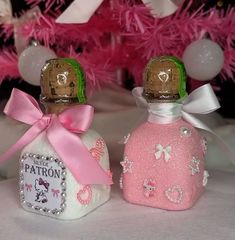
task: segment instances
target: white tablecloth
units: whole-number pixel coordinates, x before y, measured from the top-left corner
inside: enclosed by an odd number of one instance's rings
[[[141,239],[146,240],[150,239],[159,240],[235,240],[235,174],[230,172],[216,171],[212,171],[208,186],[206,191],[202,197],[192,209],[186,211],[174,212],[129,204],[123,200],[117,184],[115,184],[110,201],[85,217],[78,220],[68,221],[61,221],[42,216],[24,211],[19,205],[17,183],[16,179],[7,180],[0,182],[0,194],[1,198],[0,213],[0,240],[7,240],[80,240],[107,240],[121,240],[136,240]]]
[[[177,212],[172,212],[129,204],[123,200],[117,183],[121,168],[119,164],[123,154],[123,145],[118,144],[119,140],[128,133],[143,119],[144,113],[135,107],[133,98],[125,91],[117,89],[103,91],[90,100],[96,107],[96,113],[93,125],[94,129],[102,135],[108,144],[112,165],[116,184],[113,187],[111,200],[107,203],[89,215],[79,220],[66,222],[56,220],[26,212],[20,207],[16,179],[4,180],[0,182],[0,240],[68,240],[90,240],[94,239],[109,240],[121,239],[126,240],[146,240],[151,239],[160,240],[235,240],[235,175],[234,168],[217,145],[210,141],[207,162],[208,168],[217,170],[210,171],[209,184],[205,193],[195,207],[187,211]],[[0,116],[0,155],[26,131],[27,126]],[[217,114],[210,114],[202,120],[218,133],[232,148],[235,153],[235,125],[229,125]],[[0,177],[16,177],[19,155],[17,154],[0,167]]]

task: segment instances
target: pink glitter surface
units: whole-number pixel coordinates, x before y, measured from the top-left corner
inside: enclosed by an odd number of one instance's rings
[[[139,126],[131,135],[126,145],[124,155],[124,159],[131,162],[129,171],[123,172],[123,194],[125,199],[129,202],[137,204],[170,210],[183,210],[192,207],[203,192],[204,156],[202,142],[202,138],[197,131],[188,123],[181,119],[171,124],[158,124],[146,122]],[[154,186],[148,184],[148,182],[154,183]]]

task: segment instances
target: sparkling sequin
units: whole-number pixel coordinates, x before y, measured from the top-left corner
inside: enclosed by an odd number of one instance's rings
[[[182,127],[180,127],[180,132],[181,136],[186,137],[190,137],[192,133],[190,129],[184,126]]]
[[[121,174],[119,181],[119,185],[120,189],[123,189],[123,174]]]
[[[153,197],[156,189],[156,182],[154,180],[150,179],[145,179],[143,185],[143,190],[144,188],[143,192],[145,197],[150,198],[148,197]]]
[[[127,156],[125,156],[123,161],[120,162],[121,166],[122,164],[123,169],[123,173],[129,173],[127,172],[131,173],[132,172],[132,168],[133,162],[128,159]]]
[[[86,186],[81,186],[81,189],[78,191],[77,196],[78,201],[83,205],[88,205],[92,199],[92,190],[90,186],[91,185],[84,185]]]
[[[205,187],[207,185],[208,181],[209,174],[208,171],[205,170],[204,172],[203,179],[203,186]]]
[[[199,163],[200,165],[200,160],[194,157],[193,157],[190,163],[189,167],[191,170],[191,174],[194,175],[199,173],[200,172]]]
[[[183,189],[179,186],[174,186],[169,188],[165,191],[165,195],[169,201],[170,201],[177,204],[181,203],[183,198]]]
[[[207,141],[205,137],[204,136],[201,140],[202,149],[204,154],[206,154],[207,150],[207,145],[208,147]]]
[[[164,155],[164,158],[165,162],[168,162],[171,156],[170,153],[171,155],[171,146],[169,145],[164,148],[161,144],[157,144],[156,147],[155,157],[157,160],[161,158],[162,155]]]
[[[97,140],[95,146],[89,150],[89,151],[95,160],[96,159],[98,161],[100,161],[101,157],[104,155],[104,151],[105,145],[104,140],[101,138]]]

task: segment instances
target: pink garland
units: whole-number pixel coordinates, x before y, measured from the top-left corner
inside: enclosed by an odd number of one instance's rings
[[[0,54],[0,64],[1,68],[0,75],[0,85],[4,78],[19,78],[18,63],[18,58],[15,52],[11,49],[4,49]]]
[[[113,10],[110,9],[108,0],[104,1],[101,6],[87,24],[59,24],[55,23],[55,19],[60,13],[60,7],[66,2],[61,0],[48,0],[43,2],[45,6],[45,12],[34,22],[28,22],[22,26],[21,30],[24,37],[28,39],[32,37],[40,41],[43,45],[53,48],[58,56],[73,57],[80,61],[86,72],[89,85],[93,89],[109,82],[115,82],[115,71],[119,68],[125,68],[133,75],[136,85],[142,84],[142,73],[145,65],[149,58],[158,55],[173,55],[181,57],[188,44],[207,35],[224,49],[225,61],[223,69],[221,72],[221,78],[232,78],[235,70],[235,52],[233,44],[235,40],[235,34],[234,30],[235,22],[235,13],[234,8],[230,8],[226,13],[214,9],[204,12],[201,7],[197,11],[191,12],[189,10],[193,3],[190,0],[187,6],[179,10],[173,15],[162,19],[154,18],[150,14],[149,9],[140,3],[136,4],[134,0],[125,0],[113,1]],[[13,77],[19,76],[17,68],[17,57],[15,52],[4,49],[0,55],[0,63],[3,70],[0,75],[0,83],[8,76]],[[4,36],[6,39],[12,37],[13,29],[8,25],[4,25]],[[35,6],[42,2],[38,0],[27,0],[28,4]],[[53,13],[50,9],[52,5],[57,7]],[[121,37],[121,43],[116,39]],[[80,48],[80,53],[76,51]]]

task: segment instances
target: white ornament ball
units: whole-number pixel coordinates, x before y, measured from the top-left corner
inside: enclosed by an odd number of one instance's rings
[[[19,71],[23,79],[29,83],[33,85],[40,85],[40,78],[41,70],[46,61],[57,57],[55,53],[50,49],[43,46],[37,45],[39,46],[31,46],[25,49],[20,55],[18,61],[18,65]]]
[[[183,54],[183,60],[187,74],[192,78],[196,80],[199,80],[204,81],[213,79],[221,70],[223,66],[224,60],[224,55],[222,50],[220,46],[216,43],[208,39],[201,39],[203,40],[198,40],[191,43],[185,50]]]

